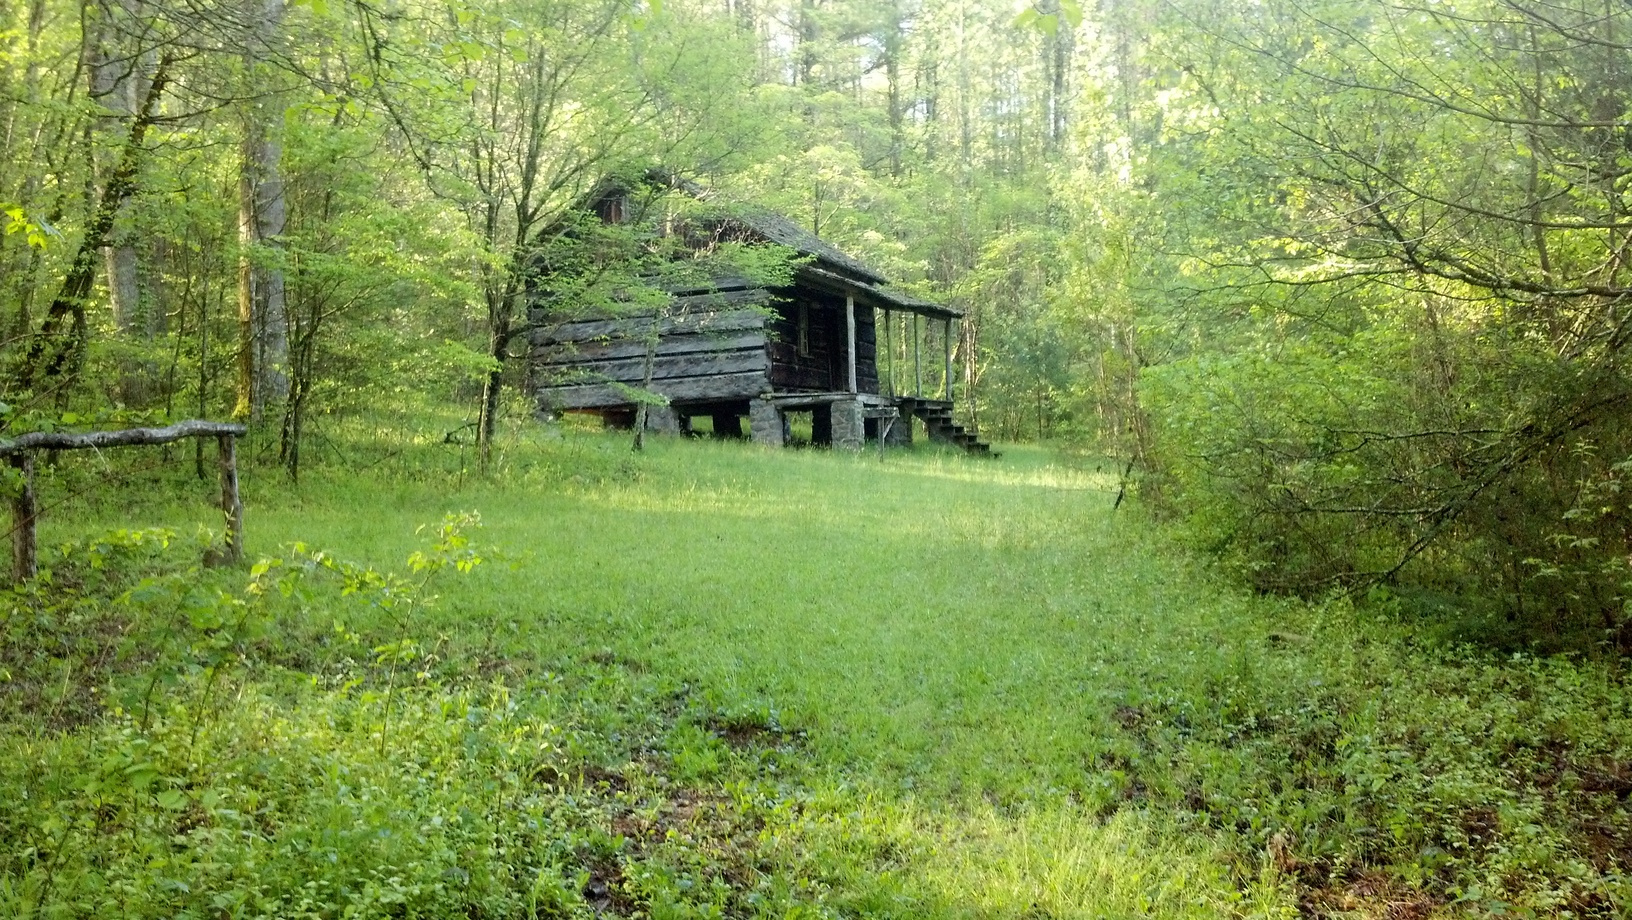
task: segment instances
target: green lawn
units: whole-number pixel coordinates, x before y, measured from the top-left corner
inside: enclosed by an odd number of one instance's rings
[[[267,468],[246,471],[250,550],[295,565],[294,540],[380,570],[399,570],[447,512],[479,512],[485,562],[467,575],[438,571],[418,593],[308,575],[286,601],[277,590],[214,619],[188,598],[206,584],[242,597],[243,574],[208,572],[157,584],[128,605],[83,603],[74,617],[118,624],[122,640],[63,642],[65,614],[15,604],[8,626],[12,727],[0,749],[0,837],[28,842],[0,863],[0,912],[85,917],[114,907],[130,915],[489,916],[887,916],[1018,917],[1407,916],[1514,911],[1608,917],[1627,908],[1632,705],[1615,665],[1498,655],[1414,640],[1402,617],[1252,598],[1217,581],[1133,507],[1113,513],[1114,465],[1034,448],[1008,447],[997,461],[926,451],[855,455],[658,438],[634,456],[624,438],[572,431],[514,440],[493,483],[458,473],[457,449],[422,447],[309,473],[294,494]],[[209,487],[166,478],[163,499],[100,498],[47,521],[48,544],[110,526],[165,524],[186,533],[208,517]],[[30,724],[82,682],[104,687],[56,732]],[[89,598],[100,583],[77,563],[60,568]],[[89,475],[68,468],[42,487],[69,493]],[[184,551],[127,562],[162,574]],[[248,858],[265,868],[248,875],[222,866]]]

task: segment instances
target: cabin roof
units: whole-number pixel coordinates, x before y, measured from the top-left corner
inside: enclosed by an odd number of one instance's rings
[[[714,190],[666,170],[651,169],[639,181],[651,185],[673,189],[713,207],[717,220],[731,223],[770,242],[787,247],[816,262],[800,269],[799,275],[833,286],[851,290],[876,306],[940,318],[960,318],[963,312],[890,287],[887,278],[859,260],[820,238],[785,216],[761,207],[720,201]],[[613,193],[627,191],[639,182],[609,177],[585,197],[584,207]]]
[[[890,302],[893,307],[898,307],[904,311],[942,318],[960,318],[964,315],[961,310],[923,299],[907,293],[886,288],[876,288],[879,295]]]
[[[887,279],[861,262],[811,233],[784,216],[761,208],[737,205],[723,207],[726,217],[772,242],[795,250],[801,255],[811,257],[831,265],[866,282],[880,284],[885,283]]]
[[[859,282],[855,279],[812,266],[804,266],[799,271],[799,275],[816,283],[841,292],[858,294],[863,302],[869,302],[874,306],[944,319],[961,318],[964,314],[960,311],[883,285]]]

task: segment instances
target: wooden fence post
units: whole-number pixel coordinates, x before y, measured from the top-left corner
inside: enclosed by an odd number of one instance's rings
[[[37,510],[33,479],[33,458],[28,452],[18,452],[9,458],[11,466],[19,471],[22,481],[19,493],[13,500],[13,577],[15,583],[20,584],[36,577],[38,569],[37,562],[36,527]]]
[[[220,434],[218,439],[222,494],[222,507],[225,517],[226,562],[239,563],[243,557],[242,536],[243,508],[239,492],[235,455],[235,434]]]

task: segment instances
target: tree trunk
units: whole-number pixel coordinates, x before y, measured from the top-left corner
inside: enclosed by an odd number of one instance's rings
[[[282,106],[258,92],[245,115],[239,174],[239,396],[234,415],[261,422],[268,404],[282,404],[288,393],[288,340],[284,277],[275,257],[284,228],[286,211],[280,166]],[[278,35],[285,7],[282,0],[247,0],[247,13],[254,18],[245,53],[245,69],[254,85],[263,66],[263,55]]]
[[[642,396],[648,395],[651,390],[657,345],[660,337],[659,331],[661,315],[654,312],[650,335],[647,338],[643,367]],[[649,411],[649,405],[643,401],[637,407],[635,423],[635,433],[632,449],[636,451],[643,451]]]
[[[146,94],[145,65],[151,65],[152,52],[139,53],[124,36],[139,31],[143,12],[139,0],[103,1],[95,6],[96,32],[88,50],[90,91],[93,100],[107,112],[96,120],[101,133],[112,134],[136,115]],[[140,331],[140,293],[137,251],[132,233],[125,223],[130,208],[122,206],[102,254],[116,329],[125,336]],[[108,167],[100,164],[97,169],[99,184],[105,184]]]
[[[13,384],[20,390],[59,386],[77,375],[88,340],[86,303],[93,289],[100,252],[110,235],[117,212],[134,192],[146,132],[156,118],[159,100],[168,82],[169,58],[164,56],[159,62],[139,114],[132,121],[117,165],[104,187],[73,259],[36,335],[30,341],[19,364]]]
[[[798,37],[797,66],[795,82],[802,85],[809,85],[814,80],[814,70],[818,57],[815,43],[819,34],[815,11],[818,5],[818,0],[800,0],[798,19]]]
[[[1048,39],[1048,64],[1050,80],[1048,107],[1048,139],[1050,149],[1057,148],[1065,138],[1068,108],[1067,101],[1069,64],[1074,52],[1075,40],[1074,30],[1062,13],[1056,30]],[[1056,0],[1054,7],[1058,13],[1059,5]]]
[[[904,120],[905,116],[901,88],[901,60],[903,44],[902,17],[899,0],[892,0],[889,10],[883,38],[884,61],[886,70],[888,94],[888,119],[890,127],[890,161],[892,178],[900,178],[903,170],[903,158],[905,143]]]
[[[24,52],[26,56],[20,97],[10,101],[6,108],[5,131],[0,136],[0,149],[21,152],[34,146],[22,138],[28,132],[21,114],[25,106],[37,106],[41,103],[40,82],[40,45],[45,23],[45,0],[26,0],[27,28]],[[3,329],[8,339],[21,341],[32,329],[32,306],[35,294],[35,284],[41,262],[40,251],[36,246],[24,246],[17,259],[0,263],[0,276],[15,300],[16,310]],[[43,179],[39,170],[27,170],[20,187],[20,201],[34,202]],[[16,90],[7,85],[5,98],[11,99]]]
[[[967,32],[969,28],[968,13],[963,10],[958,27],[958,114],[960,129],[959,145],[960,161],[966,179],[972,167],[973,149],[973,131],[971,107],[972,77]]]
[[[501,305],[490,308],[489,323],[489,353],[495,363],[484,380],[477,429],[477,448],[479,469],[484,475],[489,471],[503,381],[504,366],[508,355],[509,341],[512,334],[512,314],[509,304],[510,294],[501,295]]]

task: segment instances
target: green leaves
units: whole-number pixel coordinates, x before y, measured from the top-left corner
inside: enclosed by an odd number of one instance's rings
[[[650,28],[654,22],[662,18],[664,10],[664,0],[644,0],[644,2],[635,4],[635,8],[629,15],[629,24],[631,29],[637,32],[643,32]]]
[[[1044,12],[1042,5],[1035,4],[1026,8],[1015,17],[1013,24],[1016,28],[1027,29],[1034,29],[1050,36],[1057,34],[1063,24],[1070,29],[1075,30],[1081,26],[1083,19],[1083,8],[1080,0],[1056,0],[1048,5],[1052,11]]]
[[[7,237],[16,234],[23,234],[29,246],[36,249],[43,250],[47,247],[52,239],[60,239],[61,234],[50,224],[32,219],[23,207],[15,205],[0,205],[0,214],[6,218],[4,233]]]
[[[408,558],[408,565],[412,572],[429,577],[450,565],[459,573],[468,573],[484,561],[481,550],[472,543],[469,533],[482,527],[478,512],[460,512],[447,514],[441,523],[433,528],[423,524],[416,532],[423,534],[428,532],[434,537],[429,551],[417,551]]]

